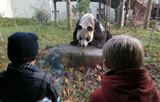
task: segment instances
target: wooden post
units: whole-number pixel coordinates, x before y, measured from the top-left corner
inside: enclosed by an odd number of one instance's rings
[[[53,0],[54,4],[54,10],[55,22],[57,22],[57,8],[56,4],[57,0]]]
[[[118,28],[121,29],[122,29],[122,28],[124,21],[124,11],[125,1],[127,0],[121,0],[120,2],[120,6],[118,12]]]
[[[128,21],[129,15],[130,6],[131,0],[128,0],[127,2],[127,6],[126,10],[125,19],[124,25],[127,25]]]
[[[148,0],[147,9],[146,10],[145,17],[144,28],[145,30],[148,29],[149,25],[150,18],[151,12],[153,1],[154,0]]]
[[[67,2],[67,11],[68,23],[68,29],[71,30],[72,28],[72,22],[71,11],[70,4],[70,0],[66,0]]]

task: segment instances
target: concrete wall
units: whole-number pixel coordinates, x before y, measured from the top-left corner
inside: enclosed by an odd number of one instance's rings
[[[12,2],[12,7],[11,4],[10,0],[0,0],[3,1],[3,3],[0,3],[0,10],[2,10],[4,11],[5,7],[6,9],[7,2],[5,1],[9,1],[9,3],[7,9],[8,11],[6,13],[6,17],[13,17],[13,16],[17,17],[21,17],[30,18],[33,16],[35,16],[35,8],[42,8],[46,10],[50,16],[50,20],[53,21],[54,19],[54,8],[52,0],[11,0]],[[66,2],[57,2],[57,17],[58,15],[57,19],[60,20],[66,20],[67,18]],[[90,7],[92,11],[93,12],[91,12],[96,19],[98,12],[97,8],[98,9],[99,7],[99,3],[97,2],[92,2],[90,3]],[[72,12],[72,19],[77,19],[79,18],[78,14],[76,15],[75,16]],[[73,1],[71,3],[71,10],[73,5],[76,5],[76,3],[77,2]],[[114,18],[114,13],[111,14],[112,18]],[[114,9],[111,9],[111,12],[114,12]],[[13,14],[12,11],[11,6],[13,9]],[[1,9],[2,8],[4,9]]]
[[[13,17],[12,9],[11,6],[12,8],[10,0],[0,0],[0,14],[2,14],[4,18],[5,17]]]
[[[154,5],[155,4],[158,4],[159,2],[159,0],[153,0]]]
[[[46,8],[47,12],[48,10],[48,6],[47,1],[49,0],[12,0],[12,4],[13,10],[15,17],[19,17],[32,18],[30,17],[34,16],[35,8],[43,8],[41,7]]]

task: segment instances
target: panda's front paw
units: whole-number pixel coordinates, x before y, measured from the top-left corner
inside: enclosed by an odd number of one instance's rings
[[[70,42],[70,44],[75,46],[78,45],[78,41],[74,41]]]

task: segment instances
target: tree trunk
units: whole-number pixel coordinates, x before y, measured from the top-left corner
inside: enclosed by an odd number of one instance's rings
[[[128,0],[127,2],[127,6],[126,10],[125,19],[124,25],[127,25],[128,21],[129,15],[130,6],[131,0]]]
[[[68,29],[71,30],[72,28],[72,22],[71,11],[70,4],[70,0],[67,0],[67,11],[68,23]]]
[[[99,12],[98,19],[100,23],[101,17],[101,5],[102,1],[100,0],[99,1]]]
[[[153,1],[154,0],[148,0],[147,9],[146,8],[145,19],[144,28],[145,30],[148,29],[149,25],[150,18],[151,12]]]
[[[119,9],[118,12],[118,28],[121,29],[122,29],[122,28],[124,21],[124,11],[125,1],[127,0],[121,0],[120,3],[120,7],[117,9]]]
[[[1,28],[0,29],[0,39],[2,42],[3,38],[2,40]]]
[[[16,18],[15,20],[15,15],[13,7],[13,2],[15,1],[11,1],[11,4],[12,8],[11,6],[13,15],[15,27],[17,27]]]
[[[83,15],[83,13],[81,12],[79,12],[79,20]]]
[[[106,15],[105,19],[106,17],[105,28],[106,33],[108,29],[107,30],[108,22],[108,16],[109,12],[108,14],[109,8],[109,0],[106,0],[106,7],[107,5],[106,10]]]
[[[106,7],[105,6],[106,6],[104,2],[104,7],[103,6],[104,12],[103,11],[104,15],[103,13],[103,19],[106,20]]]
[[[57,22],[57,9],[56,2],[58,1],[54,0],[53,0],[54,4],[54,10],[55,22]]]
[[[2,38],[1,29],[3,22],[3,14],[0,13],[0,39],[2,42]]]
[[[111,0],[109,0],[109,8],[108,17],[109,27],[111,22],[111,20],[110,22],[111,16]]]

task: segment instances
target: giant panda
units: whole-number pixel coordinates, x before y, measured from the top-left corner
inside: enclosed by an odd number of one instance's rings
[[[94,46],[100,48],[102,48],[106,41],[110,39],[111,37],[112,39],[112,35],[111,35],[108,30],[106,36],[105,33],[104,29],[100,23],[94,18],[92,14],[88,13],[84,15],[83,15],[77,23],[75,30],[73,34],[73,41],[69,43],[72,45],[78,45],[79,41],[80,42],[80,46],[81,46],[85,47],[89,45]]]

